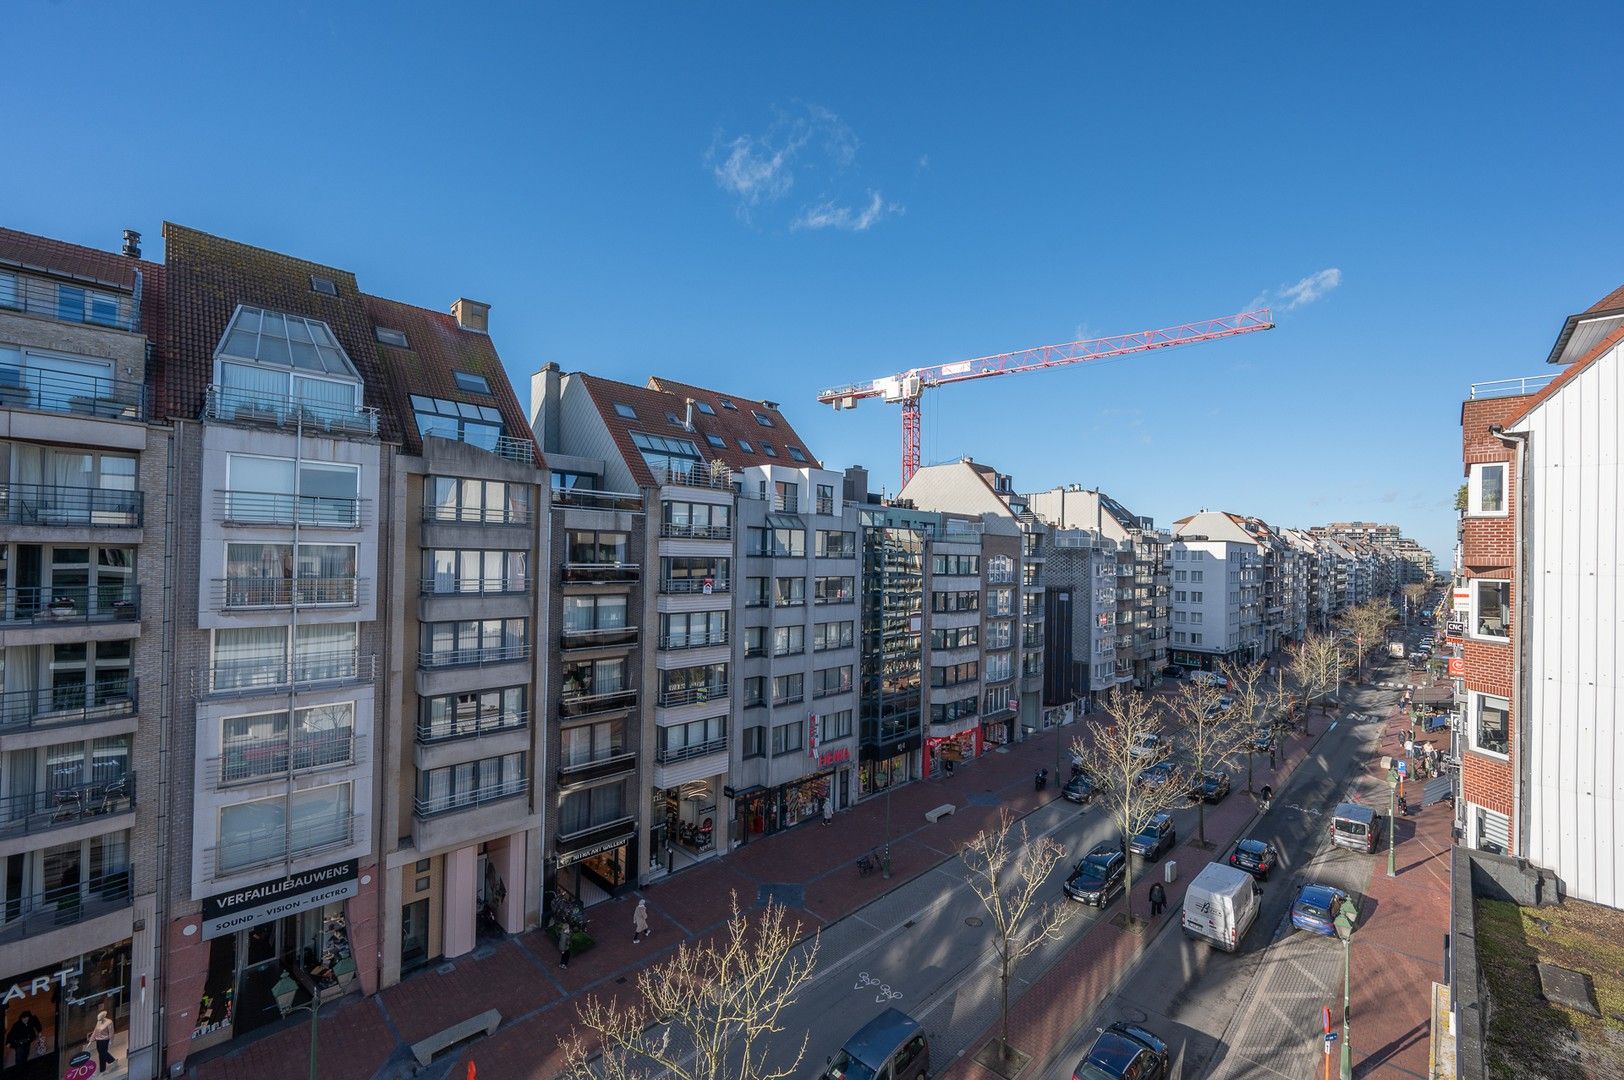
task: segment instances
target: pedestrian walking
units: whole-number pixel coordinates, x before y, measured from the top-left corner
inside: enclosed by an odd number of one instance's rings
[[[1160,916],[1166,907],[1166,896],[1165,889],[1161,882],[1154,882],[1150,887],[1148,895],[1150,901],[1152,917]]]
[[[1269,753],[1270,767],[1271,771],[1276,768],[1276,752],[1275,747],[1271,745],[1268,752]]]
[[[1261,807],[1263,812],[1268,812],[1270,808],[1272,800],[1272,787],[1268,785],[1264,785],[1261,790]]]
[[[1414,757],[1414,743],[1411,737],[1407,734],[1404,744],[1404,748],[1406,759],[1410,759]]]
[[[645,899],[640,897],[633,916],[634,938],[634,943],[649,935],[648,916]]]
[[[107,1010],[99,1010],[98,1017],[89,1040],[94,1044],[98,1057],[98,1072],[105,1072],[118,1063],[110,1051],[110,1045],[116,1027]]]
[[[823,801],[822,808],[822,822],[826,826],[832,822],[833,812],[832,798],[826,796]]]
[[[567,969],[570,957],[572,929],[566,919],[560,926],[558,944],[561,956],[560,967]]]

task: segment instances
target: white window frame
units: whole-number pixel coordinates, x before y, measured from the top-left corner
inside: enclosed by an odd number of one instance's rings
[[[1511,737],[1510,700],[1502,696],[1474,691],[1468,691],[1466,723],[1467,728],[1468,744],[1473,752],[1502,761],[1508,761]],[[1506,751],[1499,751],[1481,746],[1478,737],[1481,705],[1484,698],[1504,703],[1505,711],[1507,715]]]
[[[1482,634],[1478,632],[1479,618],[1479,594],[1478,585],[1483,584],[1494,584],[1505,585],[1509,589],[1510,583],[1508,579],[1482,577],[1468,579],[1469,603],[1467,634],[1473,640],[1505,645],[1510,644],[1510,604],[1508,603],[1508,617],[1507,633],[1503,635]]]
[[[1471,846],[1474,850],[1487,851],[1482,845],[1486,830],[1482,827],[1483,823],[1479,818],[1494,817],[1506,822],[1505,831],[1507,841],[1504,853],[1509,855],[1511,847],[1510,827],[1510,820],[1507,816],[1477,804],[1468,804],[1474,812],[1471,815]]]
[[[1506,517],[1509,513],[1509,462],[1488,462],[1473,464],[1469,469],[1467,510],[1466,516],[1487,518]],[[1501,470],[1502,476],[1501,488],[1502,504],[1500,510],[1485,510],[1481,508],[1482,494],[1482,480],[1484,469],[1495,468]]]

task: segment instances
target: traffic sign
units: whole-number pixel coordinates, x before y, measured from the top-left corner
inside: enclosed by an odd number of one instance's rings
[[[1324,1041],[1328,1044],[1336,1042],[1339,1036],[1336,1031],[1326,1032],[1324,1036]]]

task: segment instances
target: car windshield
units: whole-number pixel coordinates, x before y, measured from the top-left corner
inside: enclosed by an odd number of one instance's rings
[[[1120,1080],[1120,1074],[1109,1072],[1086,1060],[1075,1071],[1075,1080]]]
[[[1078,876],[1081,881],[1096,881],[1103,880],[1107,873],[1110,865],[1110,856],[1090,856],[1078,865]]]
[[[1352,836],[1365,836],[1367,830],[1364,823],[1351,821],[1344,819],[1339,819],[1336,824],[1337,830]]]
[[[1237,846],[1240,853],[1248,855],[1258,856],[1262,855],[1265,850],[1265,845],[1258,841],[1244,840]]]
[[[876,1075],[875,1071],[865,1064],[851,1057],[845,1050],[841,1050],[832,1061],[823,1075],[824,1080],[872,1080]]]

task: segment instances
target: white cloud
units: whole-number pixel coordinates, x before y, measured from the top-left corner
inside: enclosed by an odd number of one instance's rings
[[[839,205],[831,200],[824,200],[804,208],[791,225],[792,230],[813,230],[831,228],[846,231],[859,232],[866,231],[885,216],[903,212],[901,207],[885,201],[878,191],[869,191],[869,202],[861,209]]]
[[[1254,297],[1248,305],[1248,310],[1268,307],[1291,311],[1318,300],[1340,285],[1342,273],[1339,268],[1332,267],[1321,270],[1289,285],[1284,285],[1273,291],[1265,290]]]

